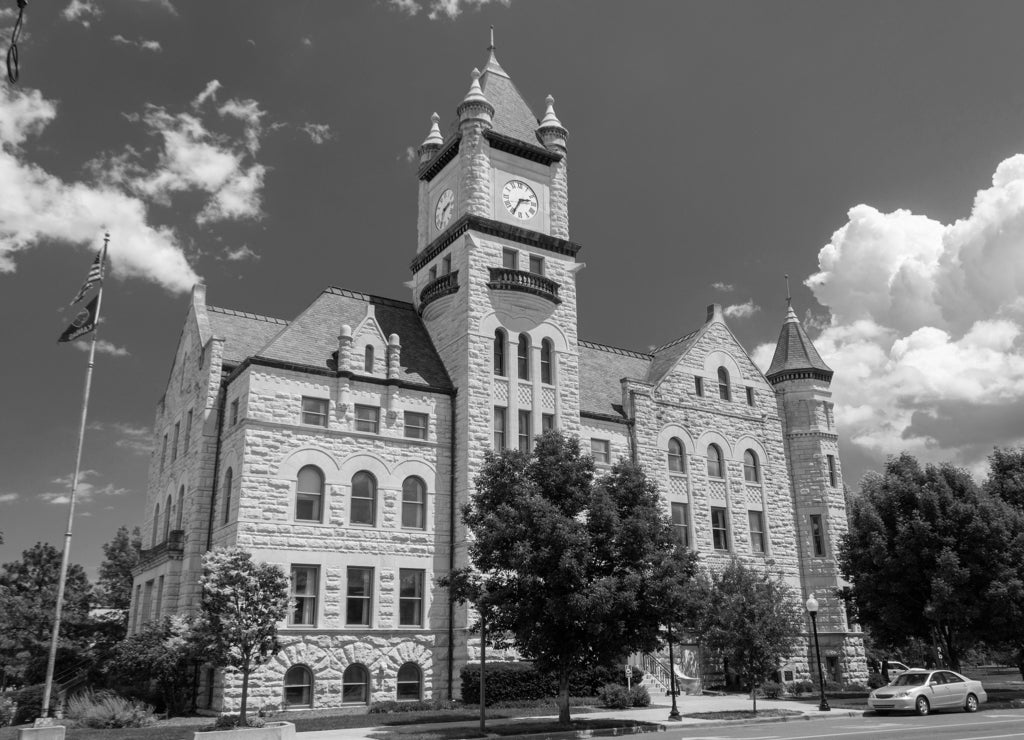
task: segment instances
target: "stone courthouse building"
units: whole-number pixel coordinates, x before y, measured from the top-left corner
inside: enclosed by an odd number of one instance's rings
[[[298,316],[285,320],[208,305],[204,286],[196,285],[155,422],[156,445],[150,472],[142,560],[136,569],[130,629],[162,616],[197,612],[202,555],[211,547],[238,545],[290,572],[293,605],[279,632],[284,649],[252,677],[250,704],[325,707],[382,700],[458,696],[458,668],[477,654],[464,609],[452,606],[435,580],[466,561],[466,534],[457,514],[489,448],[529,448],[535,435],[551,427],[579,437],[601,470],[622,456],[638,461],[657,482],[680,540],[712,565],[733,557],[780,572],[802,598],[817,595],[823,662],[836,681],[866,679],[862,640],[837,597],[836,549],[847,522],[830,386],[832,376],[790,308],[783,323],[770,371],[762,374],[729,329],[719,306],[711,306],[698,327],[648,353],[587,342],[577,335],[578,245],[569,236],[567,131],[556,116],[551,97],[539,122],[492,50],[482,74],[476,70],[450,130],[442,134],[437,115],[420,150],[417,244],[409,245],[411,302],[326,286]],[[234,674],[203,670],[199,706],[236,709],[241,687]],[[783,668],[805,678],[812,661],[808,647]]]

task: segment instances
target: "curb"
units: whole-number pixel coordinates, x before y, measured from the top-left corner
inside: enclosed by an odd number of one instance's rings
[[[575,740],[579,738],[621,736],[662,732],[668,731],[668,726],[662,723],[652,723],[642,726],[598,729],[594,730],[569,730],[553,732],[515,735],[516,740]],[[496,734],[488,733],[487,737],[512,737],[507,735],[501,736]]]

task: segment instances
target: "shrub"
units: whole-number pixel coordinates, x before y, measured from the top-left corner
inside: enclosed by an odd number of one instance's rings
[[[646,707],[650,705],[651,699],[648,691],[646,687],[639,685],[633,685],[628,691],[630,706],[635,707]]]
[[[870,688],[866,685],[858,682],[851,682],[842,686],[842,692],[859,693],[867,692]]]
[[[790,684],[790,691],[794,694],[810,693],[814,691],[814,685],[812,681],[806,680],[799,680]]]
[[[17,709],[12,724],[21,724],[31,722],[41,715],[42,700],[45,687],[45,684],[35,684],[23,688],[15,692],[12,697]],[[53,715],[58,706],[56,691],[52,691],[50,699],[50,715]]]
[[[65,715],[69,719],[73,720],[77,726],[100,729],[147,727],[155,723],[152,706],[139,702],[126,699],[111,692],[102,691],[94,693],[89,689],[68,699]]]
[[[873,689],[886,685],[886,683],[881,673],[870,673],[868,677],[868,688]]]
[[[265,719],[271,718],[280,712],[280,708],[278,704],[272,703],[266,703],[259,708],[256,715]]]
[[[209,731],[228,730],[246,726],[256,728],[265,727],[265,721],[260,717],[253,715],[247,715],[246,724],[242,725],[239,714],[224,714],[217,717],[213,725],[201,729],[200,731]]]
[[[621,685],[612,683],[606,685],[599,690],[598,694],[603,706],[613,709],[624,709],[632,706],[632,702],[631,691]]]
[[[778,699],[783,693],[785,687],[780,683],[773,681],[768,681],[761,685],[758,693],[763,697],[769,699]]]
[[[540,673],[531,662],[496,662],[487,664],[487,702],[489,706],[498,702],[532,700],[554,697],[558,694],[557,677],[553,674]],[[611,683],[626,685],[625,672],[621,665],[597,667],[576,672],[570,677],[569,696],[597,696],[600,688]],[[479,704],[479,664],[467,664],[460,674],[462,686],[462,700],[467,704]],[[643,679],[643,670],[633,667],[631,681],[638,684]]]
[[[15,709],[13,700],[7,696],[0,696],[0,727],[5,727],[11,725],[14,718],[14,709]]]
[[[459,707],[455,701],[438,700],[405,701],[388,700],[372,703],[369,708],[368,714],[402,713],[406,712],[450,710]]]

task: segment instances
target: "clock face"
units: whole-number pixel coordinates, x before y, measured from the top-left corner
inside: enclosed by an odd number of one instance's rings
[[[538,208],[538,201],[535,193],[528,184],[520,180],[510,180],[504,186],[502,192],[503,203],[510,214],[520,220],[527,220],[536,215]]]
[[[435,225],[438,230],[444,229],[450,223],[454,210],[454,195],[452,189],[446,189],[438,199],[435,210]]]

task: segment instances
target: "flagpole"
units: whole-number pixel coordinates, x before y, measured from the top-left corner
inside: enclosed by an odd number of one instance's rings
[[[52,724],[49,714],[50,702],[58,643],[68,566],[77,489],[79,481],[83,446],[86,427],[88,406],[98,333],[103,292],[102,272],[105,267],[109,233],[104,236],[103,252],[100,263],[101,267],[101,277],[91,342],[85,382],[75,466],[71,489],[67,523],[65,535],[56,601],[54,622],[50,643],[40,720],[35,721],[37,726]]]

